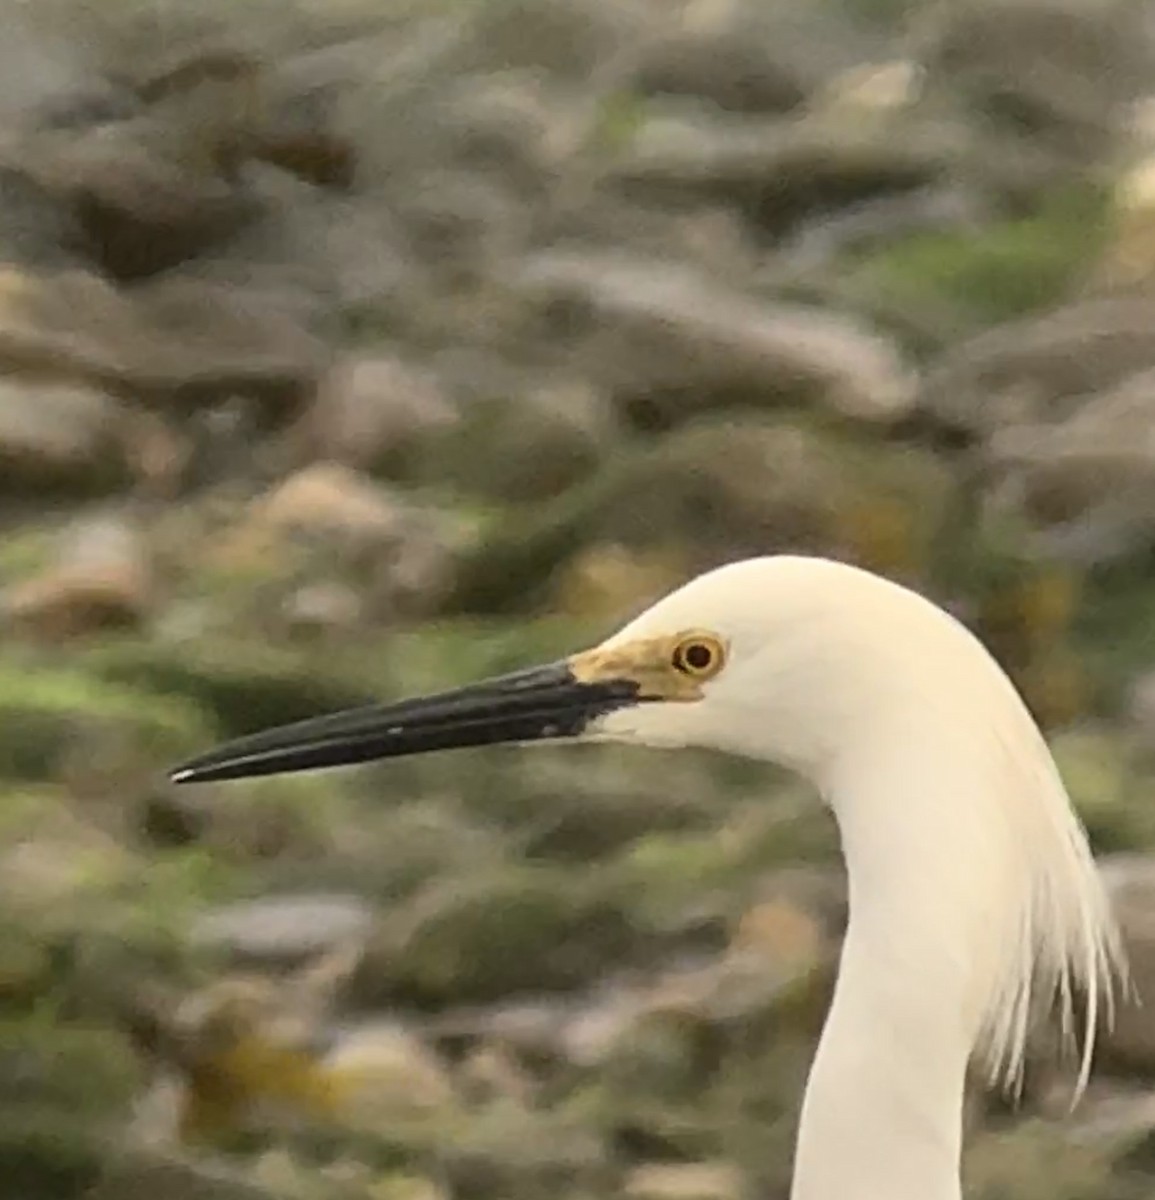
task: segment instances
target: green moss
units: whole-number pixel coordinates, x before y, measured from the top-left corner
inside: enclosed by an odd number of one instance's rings
[[[583,871],[508,864],[455,882],[434,895],[418,895],[410,912],[400,912],[381,943],[381,983],[388,992],[425,1005],[490,1001],[517,992],[570,987],[597,974],[603,963],[621,961],[637,941],[630,919],[613,890]]]
[[[0,1107],[17,1101],[35,1107],[57,1107],[76,1116],[85,1112],[97,1118],[129,1105],[142,1080],[133,1052],[124,1039],[106,1029],[35,1015],[22,1019],[0,1020]]]
[[[1148,850],[1155,847],[1155,813],[1149,800],[1155,790],[1155,781],[1140,772],[1122,738],[1087,729],[1069,731],[1053,739],[1051,747],[1067,789],[1087,828],[1096,852],[1105,853],[1134,850]]]
[[[851,292],[879,303],[886,309],[936,312],[958,333],[983,328],[1045,307],[1061,297],[1105,246],[1109,232],[1108,205],[1098,188],[1070,187],[1052,196],[1033,214],[999,222],[975,231],[918,234],[847,263],[846,283]]]
[[[975,1200],[1099,1200],[1107,1196],[1124,1200],[1149,1194],[1149,1185],[1137,1193],[1110,1176],[1111,1138],[1074,1136],[1059,1122],[1035,1120],[1025,1122],[1009,1132],[990,1131],[973,1138],[964,1160],[964,1177]]]
[[[917,560],[927,556],[951,493],[951,479],[944,465],[916,447],[878,442],[810,415],[736,417],[722,413],[691,422],[640,449],[628,444],[594,478],[529,511],[515,510],[462,556],[448,608],[453,613],[527,612],[541,602],[556,569],[591,545],[606,543],[632,551],[665,554],[686,573],[730,559],[775,550],[837,551],[847,541],[868,553],[871,543],[889,541],[888,527],[900,525],[901,555]]]
[[[123,640],[94,647],[77,655],[77,666],[110,685],[144,690],[153,695],[174,697],[211,715],[225,736],[233,736],[372,701],[375,689],[364,680],[369,671],[364,654],[359,654],[356,665],[325,655],[282,650],[251,640],[201,639],[194,642],[164,645],[138,640]]]
[[[22,1104],[18,1106],[0,1105],[0,1200],[81,1200],[99,1178],[106,1149],[103,1141],[86,1120],[53,1108],[41,1109]]]
[[[142,755],[162,761],[204,742],[210,729],[197,707],[178,697],[156,695],[93,677],[80,668],[54,668],[35,663],[7,664],[0,662],[0,779],[32,780],[53,776],[67,753],[80,737],[128,739]]]
[[[1096,572],[1087,582],[1082,603],[1073,623],[1075,639],[1089,667],[1094,673],[1107,708],[1115,711],[1124,702],[1127,689],[1138,676],[1155,668],[1155,624],[1151,619],[1155,606],[1155,584],[1147,564],[1130,564]]]
[[[607,439],[606,423],[591,415],[583,420],[582,412],[570,413],[560,404],[552,407],[515,394],[478,397],[466,408],[460,423],[440,436],[397,448],[379,464],[378,471],[385,477],[413,485],[451,479],[458,494],[514,503],[530,503],[547,500],[594,473],[602,457]]]
[[[23,1018],[0,1021],[0,1199],[5,1200],[78,1200],[96,1180],[106,1148],[106,1136],[125,1118],[143,1080],[138,1061],[125,1040],[108,1030],[56,1019],[50,1013],[34,1013]]]
[[[203,910],[207,904],[236,896],[240,875],[211,851],[192,848],[150,858],[147,872],[128,874],[112,882],[105,890],[106,917],[103,924],[110,931],[144,944],[182,936],[189,916]]]
[[[735,916],[752,903],[766,871],[777,864],[829,861],[837,855],[834,828],[814,799],[800,789],[782,791],[772,798],[761,795],[741,805],[714,830],[683,833],[656,833],[643,837],[617,857],[608,867],[637,922],[652,933],[670,933],[708,917]]]
[[[0,542],[0,583],[9,583],[32,575],[50,563],[56,551],[56,541],[53,530],[40,526],[6,531],[4,537]]]
[[[407,690],[417,691],[463,683],[514,670],[540,662],[544,663],[573,652],[607,631],[573,619],[546,616],[529,618],[516,623],[458,618],[427,624],[410,634],[403,634],[393,639],[388,647],[389,671],[395,682]]]

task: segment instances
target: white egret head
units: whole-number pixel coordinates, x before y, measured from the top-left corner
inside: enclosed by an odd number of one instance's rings
[[[701,576],[656,603],[600,646],[569,660],[577,678],[592,681],[624,675],[640,682],[641,694],[659,701],[619,707],[589,724],[587,737],[662,746],[699,746],[791,766],[820,783],[833,764],[876,736],[888,713],[909,723],[911,692],[920,678],[934,676],[946,644],[972,639],[963,628],[922,597],[862,570],[819,558],[783,556],[739,561]]]
[[[182,781],[221,779],[298,770],[485,743],[591,740],[711,748],[794,767],[817,780],[888,722],[909,722],[918,712],[909,706],[921,683],[949,693],[969,683],[950,655],[966,641],[984,653],[960,625],[920,596],[862,570],[818,558],[780,556],[734,562],[695,579],[658,602],[599,645],[557,662],[421,699],[351,711],[283,727],[232,742],[186,765],[175,774]],[[987,673],[1000,686],[997,669]]]

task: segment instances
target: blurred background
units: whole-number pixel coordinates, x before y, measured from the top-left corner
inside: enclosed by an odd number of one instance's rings
[[[1132,945],[1139,987],[1155,997],[1155,5],[1133,0],[102,0],[1,0],[0,59],[0,1198],[21,1200],[782,1200],[806,1069],[827,1002],[845,910],[835,830],[807,788],[777,772],[705,755],[583,749],[477,751],[320,775],[174,790],[164,769],[220,739],[367,700],[452,684],[586,646],[692,573],[735,557],[794,549],[839,556],[921,588],[979,631],[1030,699],[1093,838]],[[1138,1200],[1155,1195],[1155,1005],[1125,1011],[1078,1112],[1043,1038],[1019,1109],[974,1089],[967,1170],[976,1200]]]

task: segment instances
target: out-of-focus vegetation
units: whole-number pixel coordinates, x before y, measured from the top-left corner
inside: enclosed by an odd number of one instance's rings
[[[848,558],[923,589],[979,630],[1033,704],[1096,844],[1133,948],[1140,992],[1155,982],[1155,194],[1151,161],[1155,30],[1148,7],[1125,0],[311,0],[268,2],[1,1],[0,68],[0,1200],[738,1200],[786,1196],[797,1107],[834,971],[845,906],[834,829],[806,787],[777,772],[711,756],[585,749],[468,752],[323,775],[174,790],[164,769],[215,740],[337,708],[477,678],[584,646],[691,573],[735,557],[794,549]],[[1021,1110],[975,1092],[966,1165],[976,1200],[1139,1200],[1153,1192],[1155,1013],[1125,1011],[1082,1108],[1066,1116],[1064,1082],[1041,1053]]]

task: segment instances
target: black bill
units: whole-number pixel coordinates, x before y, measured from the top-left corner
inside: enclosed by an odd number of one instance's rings
[[[577,737],[595,717],[636,702],[640,686],[627,678],[579,681],[566,661],[510,674],[458,689],[387,705],[374,705],[299,722],[235,740],[194,759],[172,772],[171,777],[177,783],[233,779],[324,768],[453,748]]]

